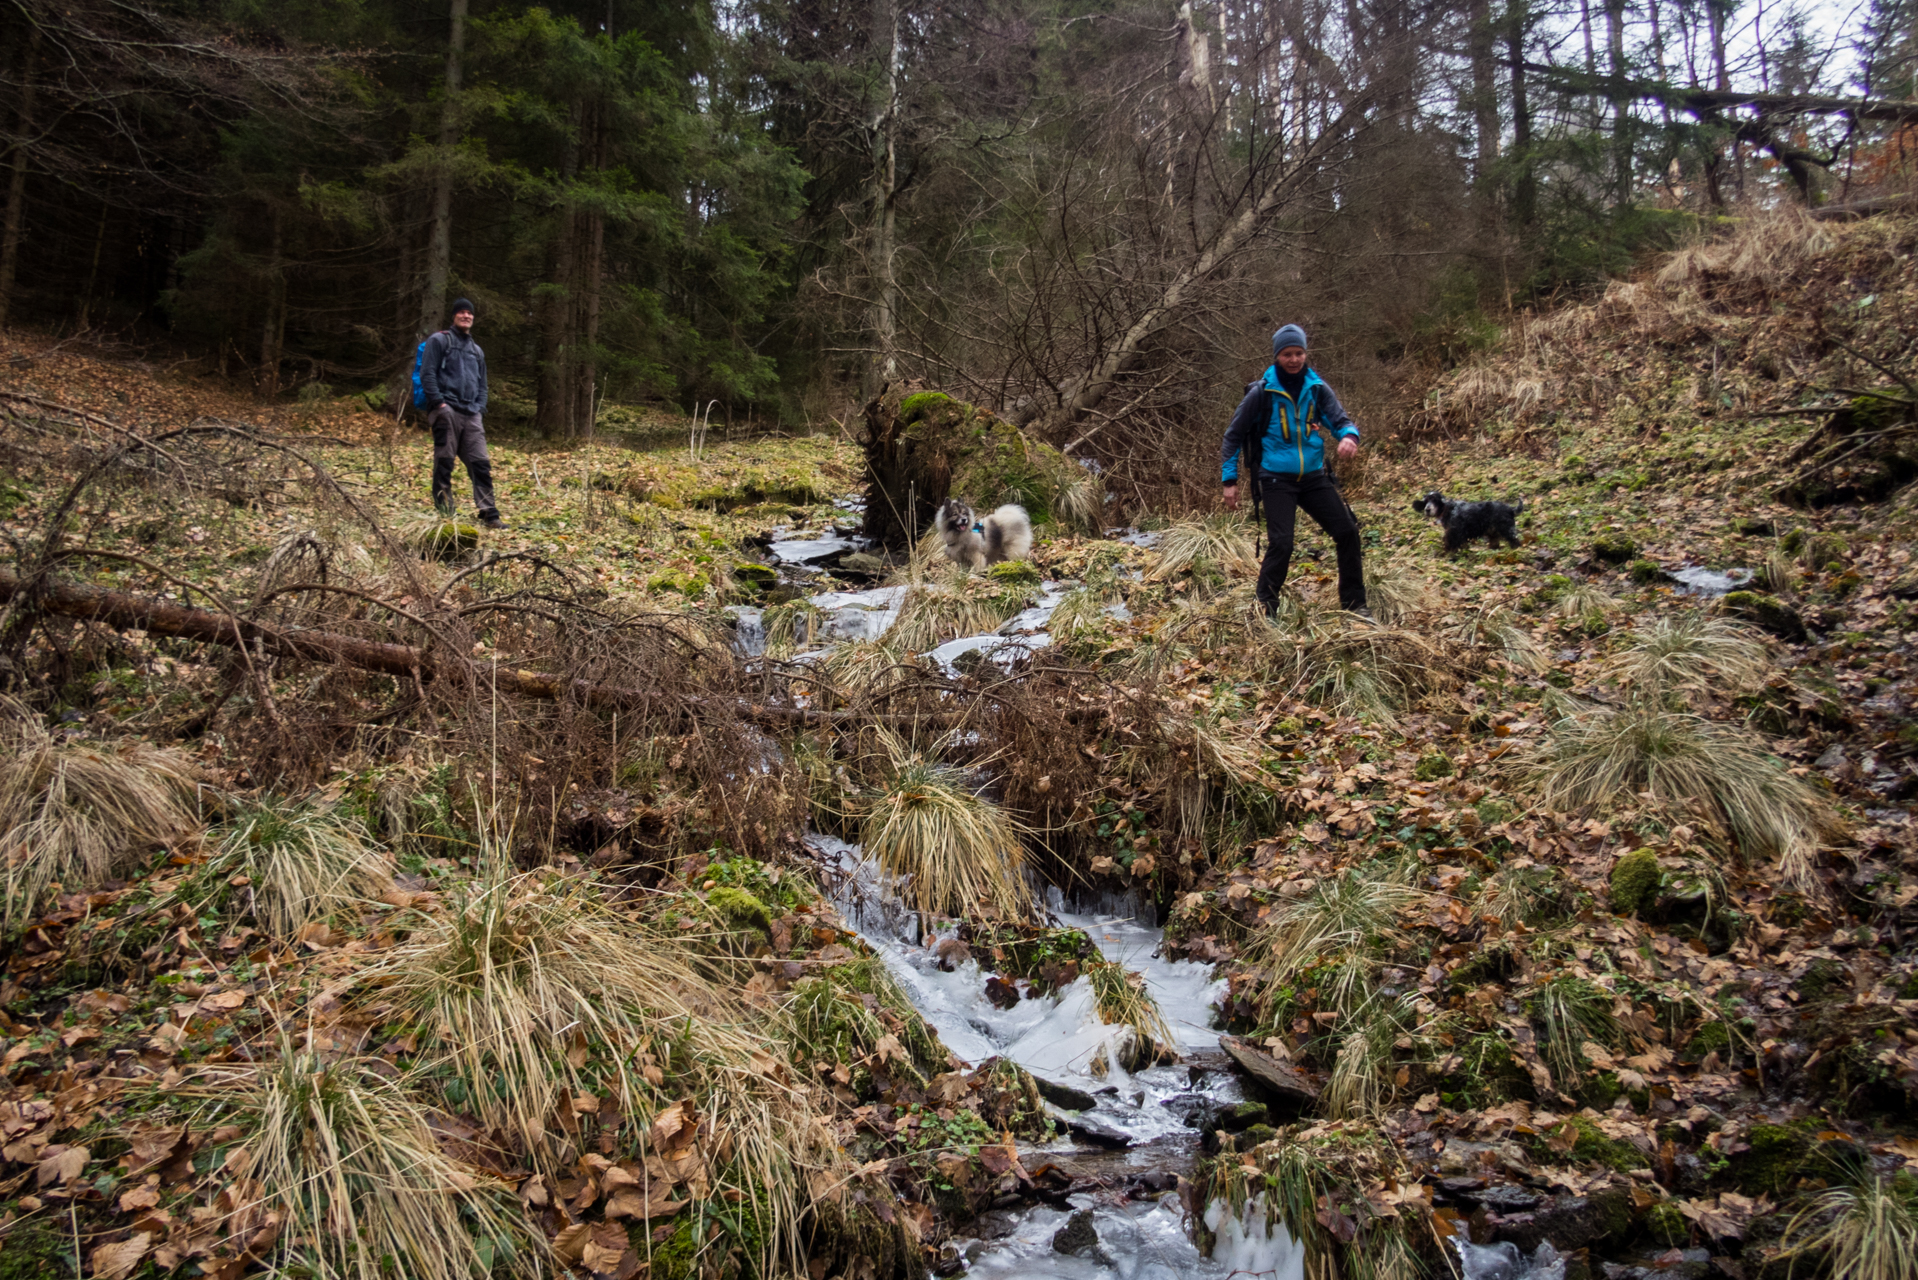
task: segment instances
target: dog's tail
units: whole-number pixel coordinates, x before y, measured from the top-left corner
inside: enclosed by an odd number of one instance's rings
[[[1522,513],[1525,506],[1524,500],[1521,498],[1511,504],[1514,516]]]
[[[1025,560],[1029,556],[1033,539],[1031,523],[1024,508],[1016,504],[1005,504],[984,521],[988,543],[988,555],[993,560]]]

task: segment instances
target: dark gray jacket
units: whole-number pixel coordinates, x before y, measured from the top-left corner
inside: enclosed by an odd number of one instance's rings
[[[455,328],[429,335],[421,358],[420,383],[429,412],[443,403],[463,413],[477,415],[484,412],[488,399],[487,368],[483,351],[469,334],[463,335]]]

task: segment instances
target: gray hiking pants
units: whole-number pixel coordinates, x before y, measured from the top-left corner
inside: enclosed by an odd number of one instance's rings
[[[434,447],[431,489],[434,506],[450,515],[453,511],[452,476],[455,460],[464,463],[472,484],[475,504],[480,518],[497,515],[490,460],[481,415],[462,413],[448,406],[431,412],[428,421],[433,434]]]

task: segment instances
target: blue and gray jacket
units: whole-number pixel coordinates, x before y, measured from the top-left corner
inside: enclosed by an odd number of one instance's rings
[[[420,358],[420,384],[429,410],[443,403],[464,414],[477,415],[484,413],[488,399],[487,369],[483,351],[470,334],[462,335],[456,328],[433,333],[426,340]]]
[[[1254,433],[1263,431],[1257,469],[1258,475],[1283,475],[1301,477],[1323,469],[1325,461],[1326,425],[1340,437],[1358,438],[1358,429],[1333,392],[1309,366],[1304,375],[1304,383],[1296,400],[1280,386],[1275,366],[1268,366],[1261,380],[1249,384],[1244,400],[1235,412],[1224,437],[1221,454],[1222,484],[1233,484],[1238,478],[1241,454]]]

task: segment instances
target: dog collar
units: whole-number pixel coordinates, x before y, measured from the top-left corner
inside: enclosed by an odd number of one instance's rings
[[[972,531],[976,533],[983,533],[983,523],[975,523],[972,527]]]

